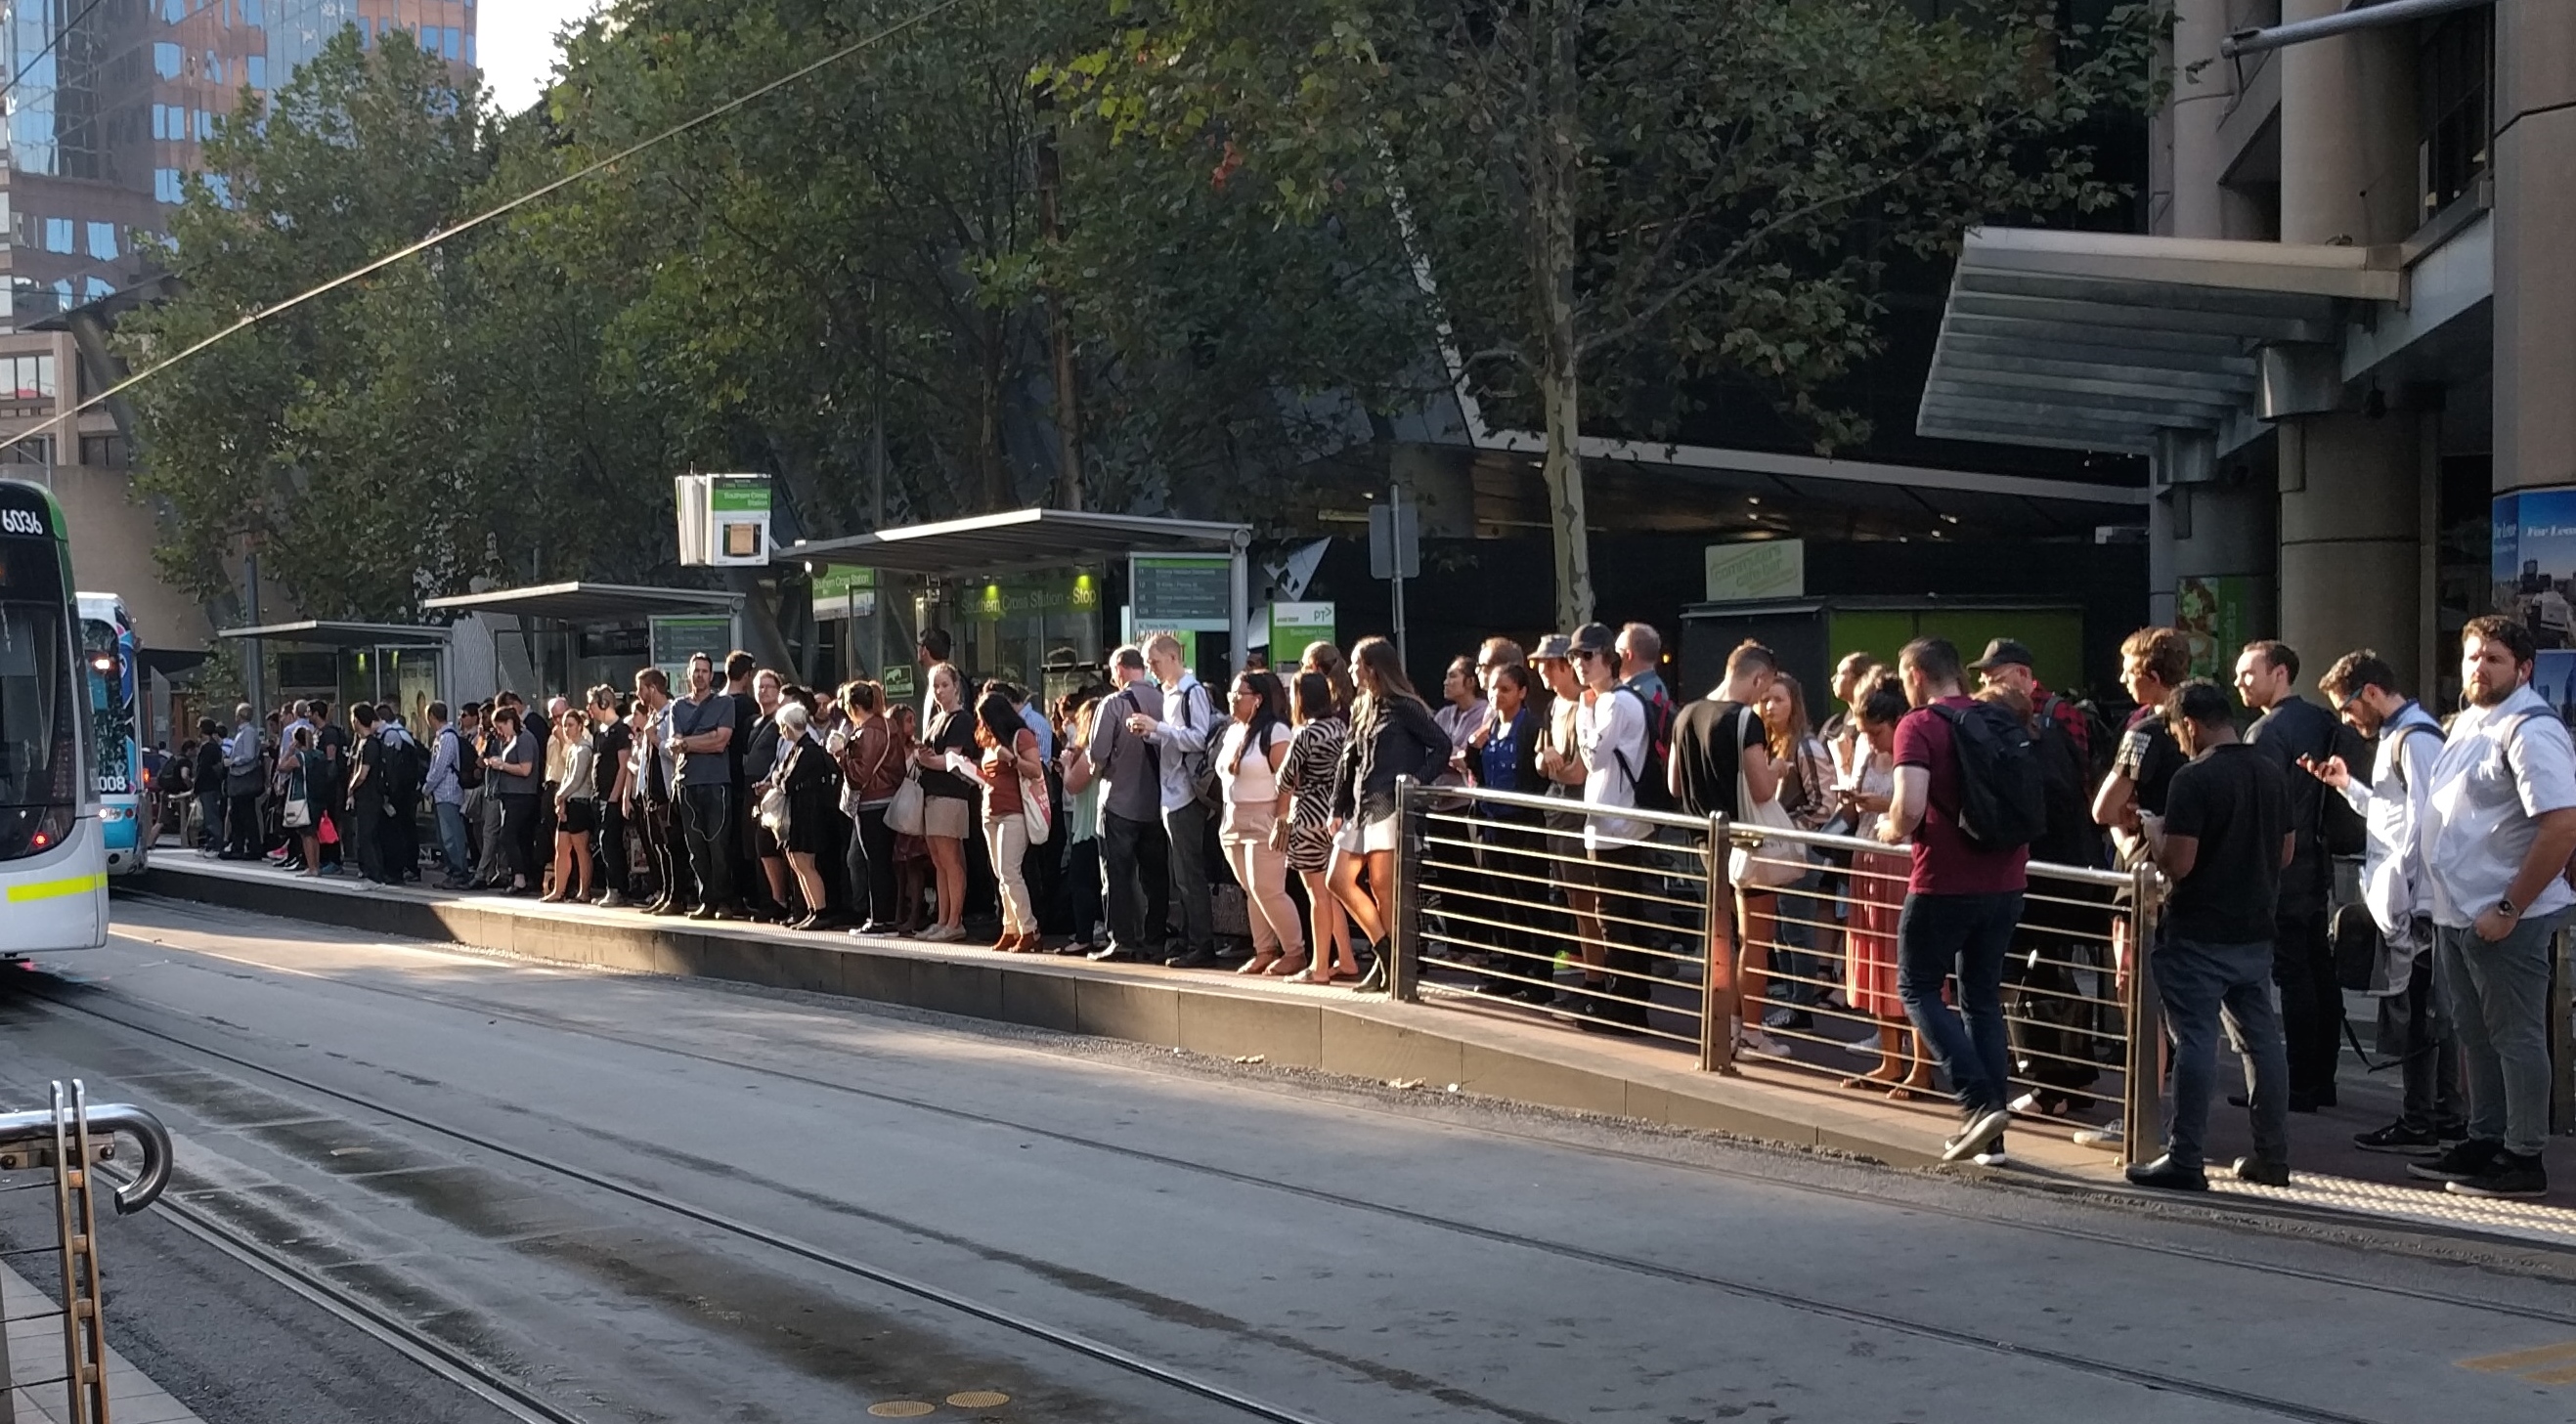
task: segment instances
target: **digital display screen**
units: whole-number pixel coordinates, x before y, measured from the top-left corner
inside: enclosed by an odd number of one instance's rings
[[[59,547],[50,540],[0,538],[0,596],[15,598],[41,598],[58,600],[64,596]]]

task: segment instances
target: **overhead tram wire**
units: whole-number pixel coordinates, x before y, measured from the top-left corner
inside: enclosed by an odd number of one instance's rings
[[[276,304],[260,308],[166,358],[107,387],[42,424],[0,440],[2,453],[46,429],[92,410],[144,382],[261,323],[427,251],[697,129],[963,5],[967,0],[937,0],[923,9],[704,112],[485,211]],[[105,0],[89,0],[92,10]]]

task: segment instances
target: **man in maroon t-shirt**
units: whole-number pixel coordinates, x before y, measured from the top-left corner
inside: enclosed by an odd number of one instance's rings
[[[1898,929],[1899,995],[1917,1031],[1949,1076],[1964,1118],[1962,1130],[1944,1144],[1944,1161],[1997,1158],[2010,1114],[2010,1050],[2000,993],[2004,962],[2023,906],[2027,847],[1992,852],[1972,846],[1960,828],[1961,774],[1952,717],[1985,715],[1964,692],[1960,654],[1947,640],[1927,638],[1908,643],[1899,656],[1900,677],[1913,710],[1900,721],[1895,736],[1896,785],[1878,837],[1891,844],[1912,840],[1912,871]],[[1959,983],[1959,1012],[1943,1001],[1943,984],[1954,969]]]

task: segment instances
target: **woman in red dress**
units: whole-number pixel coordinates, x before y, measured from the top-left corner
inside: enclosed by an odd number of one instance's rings
[[[1907,892],[1911,857],[1904,851],[1854,853],[1845,960],[1847,999],[1853,1011],[1876,1020],[1880,1061],[1873,1071],[1844,1080],[1842,1087],[1860,1090],[1886,1089],[1890,1100],[1907,1101],[1933,1087],[1930,1063],[1915,1044],[1909,1072],[1905,1050],[1910,1024],[1898,994],[1897,923]],[[1893,741],[1896,725],[1910,708],[1896,680],[1882,681],[1862,702],[1858,719],[1863,743],[1854,749],[1844,795],[1864,835],[1889,805],[1893,788]]]

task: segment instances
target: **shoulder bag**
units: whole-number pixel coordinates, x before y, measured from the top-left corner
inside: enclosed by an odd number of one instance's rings
[[[1736,845],[1730,852],[1730,879],[1737,889],[1776,890],[1799,880],[1810,868],[1808,847],[1785,840],[1773,840],[1757,834],[1749,843]],[[1744,812],[1733,825],[1758,831],[1795,829],[1791,818],[1778,799],[1776,790],[1772,799],[1756,801],[1742,772],[1743,740],[1738,732],[1737,804]],[[1742,719],[1756,716],[1750,707],[1740,709]]]
[[[925,817],[924,794],[920,786],[918,766],[917,761],[907,768],[906,777],[887,807],[886,818],[888,828],[899,835],[919,836],[924,833]]]

